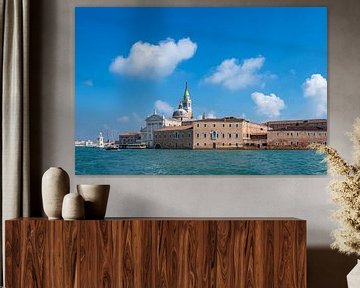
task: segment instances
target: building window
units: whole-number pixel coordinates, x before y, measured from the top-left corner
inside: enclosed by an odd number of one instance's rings
[[[188,133],[188,137],[191,137],[191,133]]]
[[[216,140],[217,139],[217,135],[216,131],[211,131],[210,136],[211,134],[211,140]]]
[[[236,124],[236,127],[238,127],[238,124]]]
[[[216,124],[213,124],[213,127],[216,127]]]
[[[200,134],[198,133],[196,135],[198,139],[200,136]]]
[[[206,123],[205,125],[204,123],[204,127],[207,127]]]
[[[197,146],[199,146],[199,143],[196,143]]]
[[[235,138],[239,138],[237,137],[239,136],[237,132],[235,135]]]
[[[206,146],[206,143],[204,143],[204,146]]]
[[[225,127],[225,124],[222,124],[223,127]]]
[[[232,124],[229,124],[229,127],[232,127]]]
[[[236,143],[236,147],[238,147],[238,143]]]
[[[204,133],[204,137],[205,139],[207,134],[205,133]]]
[[[225,134],[223,132],[222,137],[225,138]]]
[[[229,143],[229,147],[230,146],[233,144]]]
[[[232,136],[230,132],[229,134],[229,138],[233,137]]]
[[[199,123],[198,125],[197,123],[197,127],[200,127]]]
[[[223,146],[226,144],[222,143],[222,147]]]

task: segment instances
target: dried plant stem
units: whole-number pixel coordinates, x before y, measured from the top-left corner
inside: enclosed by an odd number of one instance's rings
[[[353,143],[355,164],[352,165],[345,161],[334,148],[321,144],[312,144],[308,147],[326,155],[325,160],[328,164],[329,169],[332,174],[339,176],[330,183],[329,187],[331,191],[331,198],[338,206],[338,208],[333,215],[333,219],[343,226],[336,230],[332,234],[334,241],[331,246],[334,249],[336,249],[345,254],[356,254],[360,256],[360,168],[360,117],[355,122],[353,131],[350,135],[350,138]]]

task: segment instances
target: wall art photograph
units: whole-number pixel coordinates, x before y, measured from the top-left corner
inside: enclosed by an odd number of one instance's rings
[[[323,160],[324,156],[307,148],[310,143],[327,143],[327,8],[321,7],[76,7],[75,15],[75,175],[322,175],[327,173],[327,167]]]

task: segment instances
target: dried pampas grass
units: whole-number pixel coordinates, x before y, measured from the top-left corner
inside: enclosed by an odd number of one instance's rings
[[[353,132],[349,134],[351,140],[353,144],[353,150],[354,164],[352,165],[345,161],[334,148],[321,144],[312,144],[308,147],[326,155],[325,161],[327,162],[330,172],[337,177],[330,183],[329,187],[331,191],[331,199],[339,206],[333,215],[334,219],[343,226],[336,230],[332,234],[334,241],[331,247],[347,254],[356,254],[360,256],[360,118],[357,118],[353,127]]]

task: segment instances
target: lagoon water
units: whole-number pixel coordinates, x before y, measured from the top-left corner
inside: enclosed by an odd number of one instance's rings
[[[114,151],[107,151],[97,148],[75,147],[75,174],[78,175],[325,175],[327,172],[326,164],[322,162],[325,157],[310,150],[234,150],[230,151],[218,150],[178,150],[134,149],[125,149]]]

